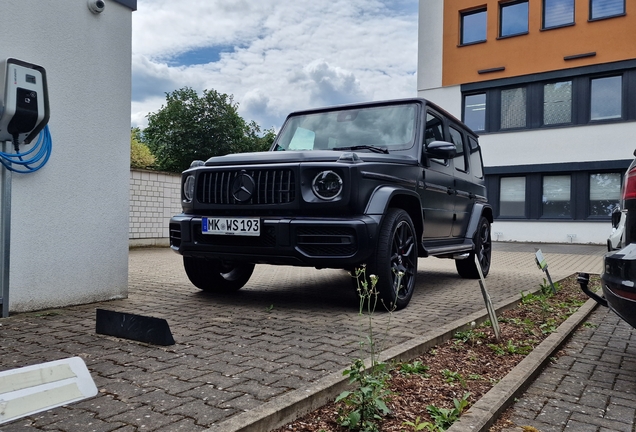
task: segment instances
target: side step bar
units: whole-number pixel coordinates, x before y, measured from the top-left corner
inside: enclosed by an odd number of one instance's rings
[[[458,243],[449,245],[433,246],[425,247],[427,246],[422,246],[424,253],[425,257],[431,256],[442,255],[447,255],[451,254],[456,255],[461,255],[465,253],[469,253],[473,250],[474,246],[472,240],[467,239],[462,243]],[[456,258],[460,259],[463,257],[459,256]]]

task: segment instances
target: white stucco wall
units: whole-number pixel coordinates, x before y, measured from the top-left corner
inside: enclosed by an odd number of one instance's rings
[[[632,137],[636,132],[636,123],[628,122],[601,125],[548,129],[531,130],[519,132],[492,134],[487,134],[480,137],[480,141],[483,151],[484,165],[489,166],[502,166],[553,163],[619,160],[631,159],[633,151],[636,146]]]
[[[461,120],[462,116],[462,103],[461,90],[460,86],[450,86],[448,87],[441,87],[418,91],[418,97],[422,97],[438,105],[456,117],[456,118]]]
[[[509,242],[567,243],[584,244],[606,244],[608,238],[612,231],[611,223],[608,221],[588,222],[584,221],[565,221],[561,222],[531,221],[516,222],[512,221],[495,221],[492,226],[492,241]]]
[[[428,89],[437,88],[442,86],[443,33],[443,0],[419,0],[418,43],[418,63],[417,86],[418,91]]]
[[[89,11],[85,0],[2,0],[0,19],[2,34],[0,57],[13,57],[43,66],[47,72],[51,113],[49,124],[53,143],[52,155],[47,165],[35,174],[13,175],[10,286],[10,311],[25,311],[127,296],[130,102],[131,84],[131,9],[109,0],[103,13],[96,15]]]

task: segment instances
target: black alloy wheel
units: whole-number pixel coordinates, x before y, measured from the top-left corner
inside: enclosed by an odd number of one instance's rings
[[[483,215],[480,219],[477,231],[474,238],[474,248],[467,259],[455,260],[457,272],[461,277],[473,279],[479,278],[479,272],[475,262],[476,255],[481,270],[484,277],[488,275],[491,264],[492,246],[490,222]]]
[[[417,271],[418,253],[417,235],[412,221],[409,215],[405,210],[393,208],[388,211],[383,219],[380,229],[377,248],[369,263],[368,274],[375,274],[378,278],[376,287],[379,299],[387,310],[398,310],[407,306],[414,292]]]

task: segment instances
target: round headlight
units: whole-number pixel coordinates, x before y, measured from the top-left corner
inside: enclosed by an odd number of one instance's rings
[[[194,197],[195,181],[195,176],[193,175],[189,175],[185,180],[183,186],[183,191],[184,197],[188,202],[192,201],[193,197]]]
[[[336,172],[329,170],[320,172],[314,179],[312,183],[312,190],[317,197],[324,200],[332,200],[338,197],[342,191],[343,187],[343,180]]]

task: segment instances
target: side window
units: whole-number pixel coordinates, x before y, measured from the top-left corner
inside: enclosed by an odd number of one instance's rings
[[[483,173],[481,153],[479,145],[477,140],[473,137],[469,137],[470,155],[470,164],[474,177],[481,179],[483,178]]]
[[[437,141],[444,141],[443,127],[442,120],[436,116],[431,114],[432,113],[427,113],[426,121],[425,138],[425,143],[427,146],[430,142]]]
[[[462,132],[452,127],[449,128],[451,139],[456,148],[456,155],[454,159],[453,158],[455,169],[462,171],[467,171],[467,166],[465,158],[464,145],[463,139]]]
[[[444,141],[443,124],[441,118],[438,117],[428,112],[427,111],[426,121],[426,125],[424,138],[425,146],[434,141]],[[443,165],[446,165],[446,161],[442,159],[437,159],[431,158],[430,160]]]

